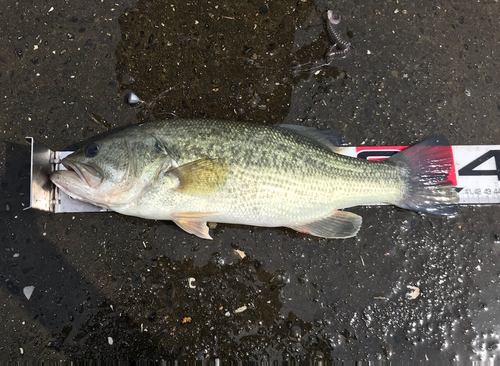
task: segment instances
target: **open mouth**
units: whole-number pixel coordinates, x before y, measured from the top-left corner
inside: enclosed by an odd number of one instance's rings
[[[75,164],[65,159],[63,159],[62,163],[67,170],[76,173],[80,179],[84,182],[90,187],[94,188],[101,183],[103,178],[103,174],[96,168],[86,164]]]

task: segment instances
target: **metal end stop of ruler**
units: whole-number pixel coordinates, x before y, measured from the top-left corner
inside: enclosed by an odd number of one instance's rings
[[[35,208],[41,210],[55,213],[72,212],[100,212],[109,210],[91,204],[75,200],[70,197],[54,185],[50,180],[50,175],[53,171],[64,169],[61,163],[62,158],[70,154],[72,151],[53,151],[46,147],[42,144],[36,143],[33,137],[26,137],[26,140],[31,147],[30,198],[30,205],[24,209]]]

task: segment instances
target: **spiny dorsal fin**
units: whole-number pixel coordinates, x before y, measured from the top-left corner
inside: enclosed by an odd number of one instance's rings
[[[183,193],[200,194],[208,194],[212,193],[221,187],[225,183],[228,173],[228,167],[225,159],[220,159],[204,158],[180,166],[166,172],[168,174],[177,177],[179,183],[176,190]]]
[[[298,134],[307,138],[313,140],[323,146],[326,147],[334,152],[339,153],[348,145],[346,141],[345,136],[335,131],[331,130],[320,130],[310,127],[303,126],[290,124],[276,124],[275,127],[284,129],[294,133]]]

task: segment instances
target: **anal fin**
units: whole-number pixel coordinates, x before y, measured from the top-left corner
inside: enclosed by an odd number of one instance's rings
[[[336,210],[332,215],[326,218],[305,224],[290,226],[290,228],[303,233],[307,233],[319,237],[339,239],[348,238],[355,236],[360,228],[362,220],[361,216],[350,212]]]

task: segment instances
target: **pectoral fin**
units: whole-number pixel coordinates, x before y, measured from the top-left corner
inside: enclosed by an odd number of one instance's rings
[[[331,216],[320,220],[301,225],[291,226],[289,227],[300,232],[309,234],[320,237],[340,239],[343,238],[349,238],[356,235],[360,228],[362,220],[361,216],[355,214],[350,212],[336,210]]]
[[[219,159],[203,158],[177,167],[166,172],[168,174],[176,177],[179,183],[175,191],[191,194],[208,194],[212,193],[222,186],[225,182],[228,174],[228,169],[227,164],[224,159]]]

